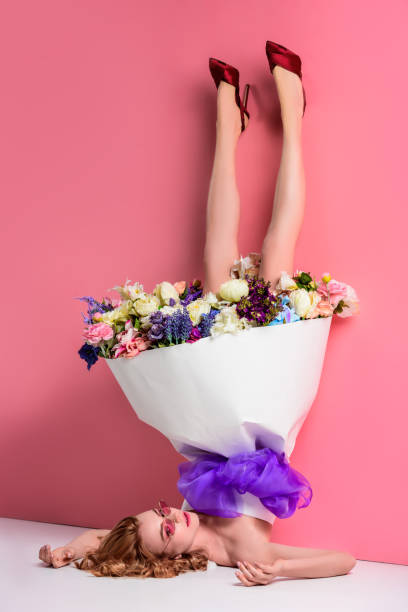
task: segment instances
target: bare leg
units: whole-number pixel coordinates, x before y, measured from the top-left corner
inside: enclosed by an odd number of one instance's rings
[[[286,270],[290,276],[293,272],[293,262],[296,243],[304,215],[305,197],[305,176],[302,155],[301,135],[303,104],[303,96],[300,78],[295,74],[277,65],[273,71],[280,101],[283,130],[283,143],[281,159],[275,190],[272,217],[262,247],[262,261],[258,274],[271,282],[273,290],[279,278],[281,271]]]
[[[217,99],[216,144],[212,173],[210,181],[207,206],[206,225],[206,238],[204,251],[205,280],[203,290],[205,294],[209,291],[217,293],[221,284],[230,278],[229,270],[234,260],[240,256],[237,243],[240,211],[240,198],[236,182],[235,167],[235,157],[236,149],[241,130],[240,112],[235,100],[235,87],[221,80],[218,88]],[[249,121],[245,115],[245,123]]]

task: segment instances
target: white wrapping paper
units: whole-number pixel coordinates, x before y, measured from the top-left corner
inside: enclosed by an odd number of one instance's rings
[[[133,358],[106,359],[108,365],[139,418],[164,434],[178,452],[188,459],[194,459],[202,451],[216,452],[227,457],[240,452],[257,450],[256,443],[269,447],[278,452],[284,451],[288,460],[293,450],[297,436],[310,410],[318,389],[332,317],[325,317],[272,326],[258,327],[232,334],[226,333],[214,338],[208,337],[191,344],[183,344],[146,351]],[[236,493],[238,511],[273,523],[276,517],[250,492],[243,495]],[[185,499],[182,508],[192,509]]]

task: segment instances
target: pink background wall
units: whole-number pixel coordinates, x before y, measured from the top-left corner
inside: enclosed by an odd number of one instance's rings
[[[250,6],[244,1],[147,2],[88,0],[65,2],[19,0],[3,7],[0,42],[3,61],[1,109],[3,214],[1,244],[3,290],[1,472],[0,516],[108,529],[123,516],[142,511],[162,497],[177,506],[182,499],[176,487],[180,457],[163,436],[138,420],[103,360],[89,372],[80,357],[83,304],[72,297],[86,295],[102,298],[113,285],[139,280],[149,292],[158,281],[201,278],[206,200],[214,147],[216,90],[207,65],[211,55],[239,67],[242,84],[253,84],[249,105],[252,120],[238,147],[237,168],[242,207],[240,251],[259,250],[270,214],[281,143],[278,99],[264,49],[266,39],[275,40],[302,55],[307,104],[303,129],[307,190],[307,213],[297,249],[296,266],[318,275],[326,271],[355,287],[361,299],[361,317],[334,321],[319,393],[290,462],[309,478],[315,494],[311,505],[287,520],[276,520],[272,539],[291,545],[345,549],[360,559],[408,563],[406,425],[406,353],[406,189],[407,95],[405,35],[408,7],[405,1],[259,1]]]

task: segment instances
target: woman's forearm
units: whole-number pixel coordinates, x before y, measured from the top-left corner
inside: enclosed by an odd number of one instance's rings
[[[108,534],[109,530],[96,529],[92,529],[84,532],[65,545],[74,549],[75,553],[75,559],[81,558],[88,552],[98,549],[101,542],[100,536],[104,536]]]
[[[315,578],[328,577],[347,574],[356,564],[356,560],[351,554],[340,552],[335,552],[307,558],[291,559],[282,559],[282,570],[279,575],[285,577]]]

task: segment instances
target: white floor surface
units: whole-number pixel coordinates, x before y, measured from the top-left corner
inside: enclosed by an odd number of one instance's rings
[[[232,568],[219,567],[210,562],[208,572],[190,572],[171,579],[97,578],[70,565],[57,569],[47,566],[38,559],[38,551],[43,544],[49,543],[52,548],[65,544],[84,529],[76,527],[10,519],[0,517],[0,612],[40,611],[45,612],[125,611],[168,612],[190,609],[196,612],[230,611],[235,612],[297,611],[398,612],[408,612],[408,566],[359,560],[349,575],[315,579],[277,578],[272,584],[265,586],[246,587],[240,584]]]

